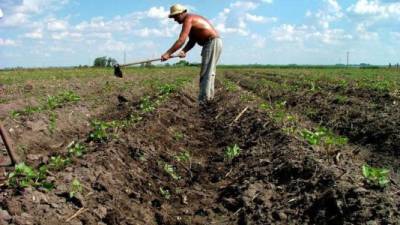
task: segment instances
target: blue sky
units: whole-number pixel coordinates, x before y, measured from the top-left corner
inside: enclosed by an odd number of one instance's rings
[[[392,64],[400,62],[400,0],[249,0],[217,0],[185,1],[180,2],[188,7],[190,12],[200,14],[210,19],[223,38],[224,46],[221,63],[226,64],[247,64],[251,63],[272,64],[333,64],[346,62],[346,52],[350,51],[350,63]],[[176,39],[180,31],[180,26],[167,18],[169,7],[178,1],[162,0],[116,0],[112,1],[96,0],[0,0],[0,68],[20,66],[29,67],[58,66],[91,65],[95,57],[102,56],[114,57],[122,63],[125,50],[127,62],[148,58],[159,57]],[[200,47],[196,46],[189,54],[188,60],[192,62],[200,62]]]

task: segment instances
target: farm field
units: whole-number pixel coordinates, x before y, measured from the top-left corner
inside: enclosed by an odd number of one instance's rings
[[[198,67],[171,68],[134,68],[124,69],[124,79],[114,78],[112,69],[43,69],[0,71],[0,119],[9,132],[18,153],[24,162],[12,168],[6,166],[0,194],[0,224],[258,224],[400,224],[400,70],[374,69],[234,68],[218,68],[215,101],[204,107],[197,104],[198,82]],[[0,142],[5,165],[8,159],[4,147]]]

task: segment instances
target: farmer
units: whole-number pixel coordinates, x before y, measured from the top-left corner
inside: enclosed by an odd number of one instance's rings
[[[214,98],[214,83],[216,72],[216,66],[221,54],[222,42],[217,32],[206,18],[198,15],[188,13],[186,8],[179,4],[171,6],[170,11],[169,18],[173,18],[177,23],[182,24],[182,30],[178,39],[172,46],[172,47],[161,56],[162,62],[170,59],[172,54],[181,48],[185,43],[189,36],[189,40],[184,48],[179,52],[178,56],[182,58],[186,57],[186,53],[192,49],[196,43],[203,47],[201,55],[202,56],[202,60],[200,76],[200,87],[199,100],[200,104],[206,103],[210,101]]]

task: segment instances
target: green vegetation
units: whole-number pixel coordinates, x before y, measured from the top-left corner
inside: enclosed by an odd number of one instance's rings
[[[52,156],[49,161],[48,167],[49,169],[58,171],[62,169],[67,165],[71,163],[71,159],[69,158],[65,158],[61,156]]]
[[[70,186],[69,197],[70,198],[74,198],[77,193],[81,193],[83,189],[81,184],[79,180],[75,178],[72,182]]]
[[[171,165],[167,163],[164,163],[163,168],[163,170],[175,180],[179,180],[181,177],[176,173],[175,168]]]
[[[7,185],[13,188],[20,189],[22,189],[31,186],[39,188],[43,188],[47,190],[50,190],[55,186],[51,183],[46,181],[47,172],[47,168],[46,166],[42,166],[37,170],[36,170],[22,162],[23,163],[20,163],[15,166],[15,170],[8,175]]]
[[[177,161],[182,162],[186,162],[190,161],[190,157],[191,157],[189,152],[185,150],[186,151],[181,152],[177,155],[175,157]]]
[[[161,194],[165,199],[169,200],[171,196],[170,191],[167,189],[165,189],[161,187],[159,189]]]
[[[366,179],[369,184],[381,187],[382,188],[386,187],[390,182],[389,175],[389,170],[381,168],[377,168],[371,167],[368,165],[363,165],[362,168],[362,173],[363,175]]]
[[[74,156],[79,157],[83,156],[87,151],[86,147],[82,144],[78,143],[73,143],[72,145],[68,147],[68,152],[70,156]]]
[[[235,144],[231,146],[228,146],[225,150],[224,155],[226,159],[230,161],[232,160],[238,156],[239,156],[239,155],[241,151],[240,147],[236,144]]]

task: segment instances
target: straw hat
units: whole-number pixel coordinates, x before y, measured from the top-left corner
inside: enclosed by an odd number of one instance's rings
[[[187,10],[184,6],[179,4],[176,4],[170,7],[170,11],[169,18],[171,18],[176,15],[178,15],[178,14],[186,12]]]

